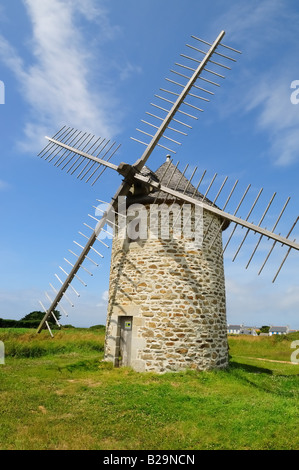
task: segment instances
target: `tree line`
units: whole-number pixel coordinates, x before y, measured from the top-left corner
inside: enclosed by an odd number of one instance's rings
[[[33,311],[25,316],[19,320],[6,319],[0,318],[0,328],[32,328],[37,329],[41,321],[44,317],[45,313],[40,311]],[[47,321],[51,329],[56,329],[57,325],[52,315]],[[58,310],[54,310],[54,314],[59,322],[61,315]]]

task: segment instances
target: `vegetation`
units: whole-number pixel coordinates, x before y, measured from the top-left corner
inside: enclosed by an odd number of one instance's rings
[[[0,328],[32,328],[37,329],[41,321],[45,317],[45,312],[35,311],[28,314],[24,317],[19,320],[4,319],[0,318]],[[48,319],[48,323],[51,329],[59,328],[53,316]],[[54,310],[54,314],[58,322],[61,316],[59,310]]]
[[[260,329],[260,333],[269,333],[270,327],[270,326],[263,325]]]
[[[284,361],[290,361],[290,356],[293,351],[291,347],[292,342],[299,339],[299,332],[284,335],[262,336],[247,336],[241,335],[233,336],[229,336],[230,351],[233,357],[247,357],[260,358]]]
[[[261,450],[298,449],[298,383],[299,365],[290,364],[291,342],[299,339],[299,334],[285,337],[230,337],[230,367],[224,371],[201,372],[191,371],[159,375],[150,373],[140,374],[128,368],[113,369],[110,364],[103,362],[104,327],[89,329],[66,329],[56,332],[53,340],[45,330],[38,336],[32,330],[18,329],[0,329],[0,339],[5,345],[5,365],[0,365],[0,414],[1,418],[0,435],[0,450],[96,450],[100,449],[113,450],[155,450],[236,449]]]

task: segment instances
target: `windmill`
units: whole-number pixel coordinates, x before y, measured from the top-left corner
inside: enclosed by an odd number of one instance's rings
[[[59,323],[53,311],[58,307],[67,314],[62,304],[64,300],[74,305],[68,292],[80,296],[72,281],[87,284],[78,274],[80,270],[92,274],[87,268],[87,263],[98,264],[94,257],[104,257],[96,244],[105,245],[103,234],[113,226],[114,235],[111,259],[108,314],[106,327],[105,360],[113,362],[115,366],[128,365],[139,371],[154,371],[160,372],[187,368],[206,369],[227,367],[228,362],[225,288],[223,255],[236,231],[241,227],[244,235],[233,260],[237,257],[247,238],[253,233],[258,239],[246,267],[250,264],[260,244],[266,241],[271,244],[269,252],[260,269],[259,275],[276,246],[282,245],[288,250],[273,280],[277,277],[291,250],[299,250],[299,244],[290,238],[297,223],[298,217],[285,237],[275,231],[288,204],[288,198],[275,221],[273,228],[268,229],[261,226],[277,194],[272,196],[256,223],[251,221],[262,194],[263,188],[250,200],[250,185],[245,189],[233,210],[228,211],[227,206],[237,191],[238,181],[234,182],[223,202],[218,203],[227,187],[228,177],[224,179],[211,199],[211,188],[215,188],[216,173],[204,192],[200,191],[206,174],[204,170],[197,184],[193,183],[198,168],[194,169],[190,178],[186,178],[188,164],[182,172],[169,155],[175,153],[174,146],[181,145],[176,136],[185,137],[192,123],[203,110],[197,103],[208,103],[224,76],[222,70],[228,70],[240,52],[222,42],[225,34],[223,30],[212,44],[193,35],[187,49],[193,54],[182,54],[183,63],[176,63],[170,78],[166,78],[169,88],[162,88],[138,131],[143,137],[133,139],[146,148],[134,164],[125,163],[115,164],[110,161],[119,148],[116,144],[69,127],[64,127],[52,137],[46,137],[48,144],[38,155],[43,159],[93,185],[107,169],[114,170],[123,178],[119,187],[101,214],[90,215],[95,225],[83,224],[91,233],[78,232],[86,240],[82,243],[75,241],[77,251],[69,250],[73,260],[65,259],[70,272],[60,266],[64,280],[55,273],[59,288],[50,285],[53,292],[45,295],[51,304],[47,309],[41,301],[45,314],[38,328],[38,333],[47,326],[52,336],[48,321],[51,316]],[[154,172],[146,165],[156,147],[163,148],[167,153],[166,161]],[[231,227],[230,235],[224,247],[222,241],[222,232]],[[241,217],[238,210],[247,205],[247,217]]]

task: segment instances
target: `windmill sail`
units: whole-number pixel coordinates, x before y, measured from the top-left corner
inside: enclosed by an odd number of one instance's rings
[[[141,181],[147,184],[151,180],[150,176],[144,177],[141,172],[153,151],[159,145],[173,153],[173,150],[160,143],[163,139],[173,144],[181,144],[169,135],[174,133],[183,136],[187,135],[185,130],[192,127],[186,120],[197,120],[196,113],[204,110],[198,106],[198,102],[207,102],[214,92],[199,85],[199,80],[206,86],[210,85],[219,87],[218,83],[214,81],[214,76],[223,80],[225,76],[210,67],[214,67],[229,70],[230,66],[218,60],[224,61],[235,62],[234,58],[222,53],[224,49],[238,53],[240,52],[221,43],[225,34],[223,30],[212,44],[193,36],[197,46],[187,45],[195,55],[191,56],[181,55],[189,64],[176,63],[177,70],[170,70],[176,76],[176,80],[166,78],[172,89],[161,89],[163,95],[156,95],[159,104],[152,103],[153,107],[157,110],[157,114],[147,113],[155,121],[151,122],[143,121],[152,131],[138,130],[151,139],[148,143],[138,141],[145,145],[146,149],[134,165],[125,164],[115,165],[109,162],[118,148],[116,144],[69,127],[64,127],[51,138],[47,137],[48,145],[40,152],[39,156],[49,162],[53,162],[56,167],[76,175],[78,179],[95,184],[104,171],[108,168],[118,171],[124,178],[120,186],[109,204],[106,212],[100,220],[96,220],[97,224],[95,228],[88,227],[92,230],[90,237],[80,233],[87,241],[83,245],[77,242],[73,242],[81,249],[80,255],[69,250],[76,259],[73,263],[67,259],[65,260],[71,268],[69,273],[60,267],[66,277],[64,281],[55,273],[61,288],[57,289],[50,285],[55,295],[53,300],[46,294],[51,303],[48,309],[44,307],[45,315],[38,329],[39,333],[45,324],[49,329],[48,321],[49,317],[54,315],[54,311],[61,300],[65,299],[73,306],[72,302],[66,293],[69,287],[78,295],[78,293],[71,284],[76,277],[83,285],[87,285],[78,275],[79,269],[88,270],[82,265],[86,259],[97,264],[90,256],[91,251],[102,258],[104,256],[93,247],[96,241],[100,241],[99,236],[108,220],[111,213],[117,209],[118,197],[127,195],[134,181]],[[209,46],[208,51],[203,51],[197,47],[199,43]],[[156,183],[161,190],[169,193],[170,189]],[[190,196],[185,193],[182,197],[190,201]],[[225,215],[230,221],[232,216]],[[235,223],[242,223],[235,218]],[[177,198],[177,192],[172,193]],[[217,61],[213,60],[217,55]],[[153,129],[157,130],[152,134]]]
[[[132,139],[146,146],[144,153],[134,166],[137,170],[141,170],[156,147],[160,146],[170,152],[176,153],[173,149],[160,143],[163,138],[172,143],[181,145],[181,143],[173,139],[171,134],[176,133],[183,136],[187,135],[183,130],[193,127],[186,121],[199,119],[195,114],[204,110],[198,106],[197,101],[209,102],[208,96],[213,95],[213,92],[198,86],[198,80],[202,80],[214,86],[220,86],[219,84],[206,78],[204,74],[211,74],[221,78],[226,78],[221,74],[206,67],[211,63],[221,68],[230,69],[227,65],[211,60],[214,54],[218,54],[225,58],[235,61],[236,60],[217,52],[217,48],[220,46],[228,48],[232,51],[239,53],[240,52],[221,43],[225,33],[223,30],[212,44],[197,38],[195,39],[210,46],[209,50],[205,52],[193,47],[197,57],[183,56],[187,59],[198,64],[196,68],[182,64],[176,63],[177,68],[187,70],[188,75],[182,73],[177,70],[171,70],[171,72],[184,79],[183,83],[167,78],[166,80],[173,86],[170,90],[162,88],[162,95],[155,95],[158,101],[151,104],[159,114],[147,113],[153,120],[150,122],[143,120],[141,121],[148,126],[147,130],[141,129],[136,130],[151,138],[148,143],[132,137]],[[205,55],[203,59],[198,59],[198,53]],[[204,93],[205,96],[198,95],[198,90]],[[191,99],[191,101],[186,101],[186,99]],[[152,134],[154,128],[156,132]],[[178,119],[177,114],[181,117]],[[159,127],[156,122],[160,123]]]
[[[109,140],[79,131],[73,128],[67,128],[64,126],[60,131],[51,138],[46,136],[48,143],[44,149],[38,155],[46,161],[53,163],[56,167],[78,177],[76,179],[84,180],[94,185],[107,168],[117,169],[117,166],[109,162],[121,146]]]
[[[215,174],[211,181],[205,194],[199,199],[188,193],[187,188],[191,183],[191,179],[185,183],[185,189],[181,185],[180,191],[171,183],[173,176],[170,177],[169,181],[166,185],[154,180],[149,181],[147,178],[140,174],[136,174],[135,179],[153,187],[177,200],[202,207],[203,209],[220,217],[223,221],[220,230],[222,230],[223,226],[231,223],[234,227],[227,243],[222,252],[226,250],[228,244],[231,240],[237,226],[247,229],[244,237],[233,259],[233,262],[249,233],[259,234],[260,236],[246,266],[248,267],[260,244],[262,239],[272,240],[273,243],[267,256],[258,274],[260,274],[269,258],[274,248],[278,244],[289,249],[273,279],[274,283],[291,250],[299,251],[299,243],[289,238],[294,229],[298,223],[299,217],[297,217],[287,235],[284,237],[279,234],[274,232],[283,215],[291,198],[287,199],[280,212],[271,231],[261,225],[272,204],[277,193],[274,193],[267,205],[258,223],[249,222],[248,219],[256,205],[260,197],[262,190],[260,190],[251,207],[248,216],[245,218],[238,217],[237,213],[241,205],[249,194],[250,184],[246,189],[237,206],[236,210],[232,213],[225,210],[228,201],[237,186],[237,181],[234,185],[222,209],[215,205],[215,203],[228,179],[225,178],[216,195],[214,201],[207,201],[207,195],[218,174]],[[210,248],[214,245],[212,241]],[[199,182],[202,182],[203,176]],[[198,190],[199,184],[195,190]]]

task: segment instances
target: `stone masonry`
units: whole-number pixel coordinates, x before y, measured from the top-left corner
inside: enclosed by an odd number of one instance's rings
[[[207,211],[203,211],[203,233],[207,233],[199,247],[196,247],[183,236],[177,239],[173,237],[166,239],[148,237],[144,240],[132,240],[128,237],[123,238],[115,236],[112,250],[105,351],[105,361],[112,361],[116,367],[119,363],[120,317],[132,317],[132,326],[130,350],[130,366],[135,370],[141,372],[151,371],[160,373],[188,369],[206,370],[226,367],[228,363],[228,355],[225,287],[222,248],[222,238],[223,220]],[[194,225],[194,213],[191,221]],[[146,205],[148,213],[150,207]]]

